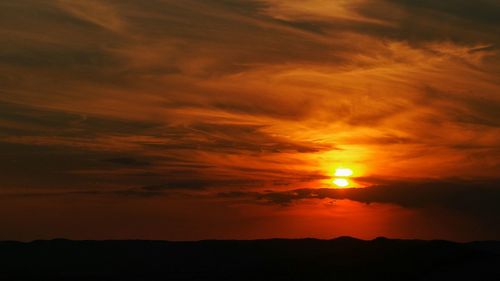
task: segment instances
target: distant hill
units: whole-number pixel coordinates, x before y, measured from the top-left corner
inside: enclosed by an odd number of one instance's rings
[[[277,239],[245,241],[209,241],[187,242],[147,241],[76,241],[64,240],[36,241],[27,243],[15,242],[0,242],[0,280],[67,280],[71,281],[86,280],[98,281],[131,280],[308,280],[399,280],[403,281],[416,280],[500,280],[500,242],[487,242],[457,243],[442,241],[396,240],[380,238],[370,241],[358,240],[347,236],[331,240],[302,239],[296,240]]]

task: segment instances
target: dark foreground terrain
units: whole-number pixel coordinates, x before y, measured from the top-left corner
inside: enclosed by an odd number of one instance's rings
[[[91,280],[95,281],[104,280],[403,280],[500,280],[500,242],[478,242],[462,244],[442,241],[393,240],[381,238],[367,241],[344,237],[328,241],[311,239],[295,240],[219,241],[184,242],[140,241],[72,241],[64,240],[36,241],[28,243],[12,242],[0,242],[0,280]]]

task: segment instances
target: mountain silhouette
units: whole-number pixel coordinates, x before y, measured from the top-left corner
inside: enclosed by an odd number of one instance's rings
[[[105,280],[287,280],[469,280],[500,280],[500,242],[488,241],[483,242],[457,243],[445,241],[399,240],[380,238],[369,241],[346,237],[330,240],[304,239],[278,239],[239,241],[235,240],[212,240],[192,242],[148,241],[137,240],[125,241],[73,241],[61,239],[27,242],[0,242],[0,280],[90,280],[94,281]]]

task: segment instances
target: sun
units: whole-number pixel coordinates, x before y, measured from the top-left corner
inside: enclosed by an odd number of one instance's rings
[[[349,181],[346,179],[340,178],[336,178],[338,179],[334,179],[333,182],[336,186],[341,187],[347,187],[349,185]]]
[[[337,168],[335,172],[335,176],[338,177],[349,177],[353,175],[353,173],[352,169],[346,168]]]
[[[334,175],[336,178],[331,182],[335,185],[340,188],[342,188],[346,187],[350,185],[350,181],[347,179],[350,177],[354,174],[353,170],[348,168],[337,168],[335,171]]]

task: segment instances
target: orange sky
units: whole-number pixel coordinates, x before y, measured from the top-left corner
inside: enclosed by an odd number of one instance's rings
[[[28,239],[59,237],[87,239],[126,238],[175,239],[297,237],[330,237],[348,235],[364,238],[383,236],[410,238],[481,239],[500,239],[500,228],[491,226],[500,216],[500,209],[494,201],[500,198],[500,100],[499,3],[494,0],[465,1],[353,0],[214,0],[207,1],[71,0],[46,1],[24,0],[0,3],[0,212],[11,214],[0,219],[7,231],[0,233],[0,239]],[[363,190],[330,191],[335,168],[351,168],[354,172],[350,187],[367,187]]]

